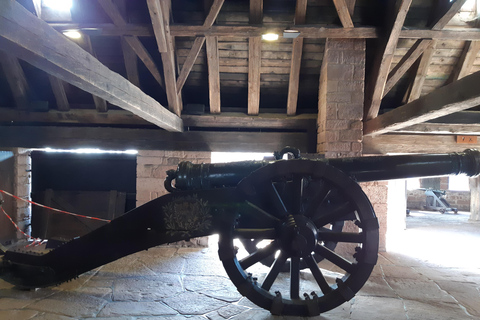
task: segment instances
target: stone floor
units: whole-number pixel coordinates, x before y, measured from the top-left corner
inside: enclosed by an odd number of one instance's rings
[[[302,319],[298,317],[276,317],[257,307],[238,294],[235,287],[231,284],[217,257],[215,244],[205,249],[179,248],[155,248],[127,257],[88,273],[73,281],[54,287],[32,291],[21,291],[0,280],[0,319],[49,319],[127,319],[200,320],[247,319],[251,320],[272,319]],[[407,230],[400,235],[400,245],[392,246],[392,252],[380,254],[379,261],[370,279],[356,297],[337,308],[313,319],[480,319],[480,224],[468,223],[468,213],[462,213],[458,215],[421,212],[413,212],[407,219]]]

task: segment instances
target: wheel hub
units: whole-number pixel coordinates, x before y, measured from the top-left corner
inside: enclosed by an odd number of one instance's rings
[[[304,257],[311,254],[314,250],[317,243],[318,234],[314,223],[309,219],[300,215],[296,215],[294,216],[290,216],[287,221],[282,224],[281,228],[280,237],[283,251],[284,250],[294,257]]]

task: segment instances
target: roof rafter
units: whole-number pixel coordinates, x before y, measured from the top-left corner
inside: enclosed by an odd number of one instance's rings
[[[429,66],[436,48],[437,40],[431,40],[430,43],[423,53],[418,66],[415,77],[411,86],[411,89],[406,100],[408,102],[418,99],[420,97],[422,88],[426,77]]]
[[[364,135],[376,135],[385,133],[396,130],[433,119],[480,105],[480,91],[478,84],[480,81],[480,71],[441,88],[440,88],[418,99],[400,107],[396,108],[364,123]]]
[[[397,0],[394,10],[393,18],[391,18],[388,24],[388,34],[382,40],[375,58],[373,68],[371,72],[370,79],[366,86],[364,119],[369,120],[375,118],[378,114],[386,81],[398,40],[403,25],[412,0]]]
[[[453,71],[450,78],[449,77],[448,83],[455,81],[464,77],[469,74],[471,69],[473,66],[478,53],[480,49],[480,41],[467,41],[462,51],[462,53],[458,61],[456,66]]]
[[[352,28],[354,27],[349,7],[347,4],[346,0],[333,0],[333,2],[337,11],[339,17],[343,27],[346,28]]]
[[[43,21],[37,18],[15,1],[1,1],[0,6],[0,46],[20,58],[40,69],[78,87],[83,90],[107,100],[111,103],[131,112],[146,120],[167,130],[174,131],[182,131],[183,127],[181,119],[167,110],[155,100],[144,93],[118,74],[110,70],[90,54],[60,34]]]
[[[150,72],[160,85],[161,87],[165,87],[164,86],[163,80],[152,58],[148,52],[140,41],[137,36],[125,36],[124,38],[125,40],[142,61]],[[125,27],[127,24],[125,20],[121,14],[117,6],[110,0],[98,0],[103,9],[113,22],[115,26],[121,27]]]
[[[201,36],[196,38],[192,47],[183,65],[178,78],[177,79],[177,92],[180,93],[191,70],[202,48],[205,41],[205,37]],[[224,0],[215,0],[212,4],[208,14],[203,25],[205,27],[211,27],[217,18],[221,8],[223,6]]]
[[[6,52],[0,50],[0,63],[6,76],[8,83],[14,99],[15,107],[18,109],[27,109],[29,105],[28,96],[29,86],[23,70],[17,58]]]

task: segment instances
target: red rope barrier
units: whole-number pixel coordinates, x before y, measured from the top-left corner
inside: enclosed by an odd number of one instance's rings
[[[5,211],[1,205],[0,207],[2,211],[5,215],[11,222],[19,232],[23,234],[23,235],[29,239],[34,239],[34,238],[27,234],[18,227],[18,226],[13,220]]]
[[[83,215],[73,213],[57,209],[40,204],[29,200],[23,199],[19,197],[9,193],[3,190],[0,190],[0,193],[2,193],[12,197],[18,200],[22,201],[38,206],[54,211],[62,213],[79,217],[94,220],[102,221],[106,222],[110,222],[111,220],[104,219],[100,218]]]

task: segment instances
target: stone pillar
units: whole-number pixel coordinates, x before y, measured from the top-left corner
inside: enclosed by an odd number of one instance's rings
[[[472,222],[480,222],[480,177],[476,177],[474,178],[470,178],[470,190],[471,194],[470,201],[470,216],[469,221]]]
[[[13,193],[19,197],[25,199],[30,200],[31,192],[31,165],[30,150],[18,148],[14,148],[14,155],[15,162],[14,171],[14,188]],[[31,206],[29,203],[22,201],[15,201],[15,217],[12,217],[16,222],[19,228],[26,233],[30,235],[31,233],[31,219],[32,211]],[[17,240],[25,237],[24,235],[17,231]]]
[[[137,157],[137,196],[136,201],[138,206],[168,193],[164,187],[164,180],[166,176],[166,171],[172,169],[176,169],[179,162],[184,161],[190,161],[193,163],[210,163],[211,159],[211,152],[170,151],[153,151],[139,150]],[[179,246],[208,246],[208,237],[203,238],[193,239],[189,242],[183,241],[175,244]]]
[[[327,39],[320,77],[318,129],[317,152],[324,153],[327,158],[335,158],[348,156],[360,156],[362,152],[363,126],[362,122],[363,112],[365,67],[365,39]]]

